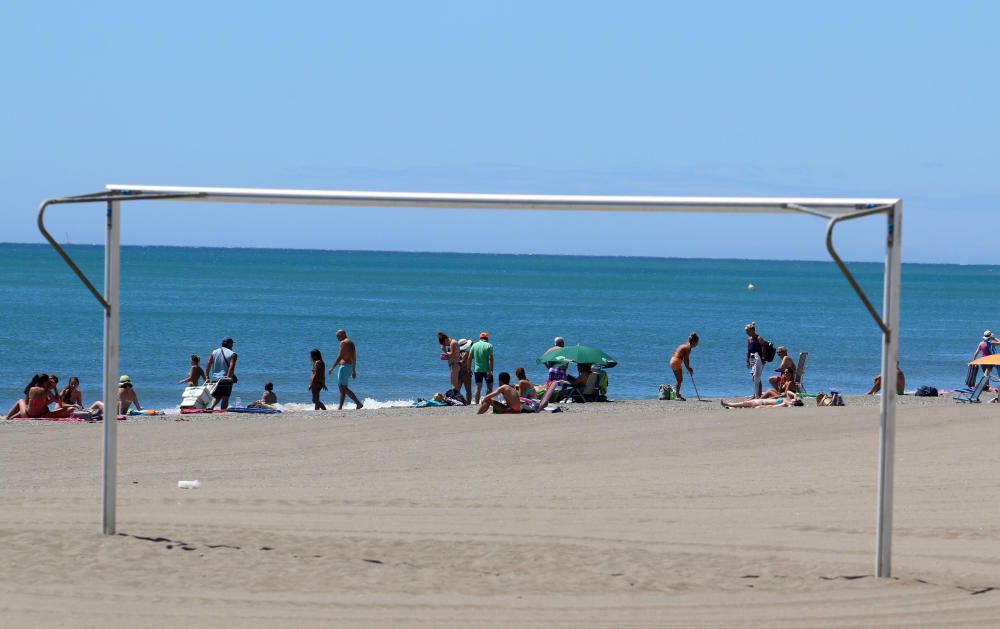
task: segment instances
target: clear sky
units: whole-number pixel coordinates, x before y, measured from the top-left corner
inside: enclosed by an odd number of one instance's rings
[[[993,263],[994,252],[973,235],[991,228],[1000,207],[999,37],[1000,2],[567,2],[87,2],[14,2],[1,3],[0,242],[41,242],[33,221],[42,198],[101,190],[106,183],[386,190],[607,194],[884,196],[905,198],[904,259],[913,262]],[[145,204],[125,207],[124,243],[394,250],[825,259],[820,219],[768,216],[614,215]],[[80,243],[102,241],[101,208],[65,205],[50,212],[58,238]],[[880,218],[844,229],[840,246],[849,260],[881,259]]]

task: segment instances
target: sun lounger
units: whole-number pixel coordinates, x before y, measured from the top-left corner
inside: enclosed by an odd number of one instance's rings
[[[983,375],[974,389],[960,389],[956,391],[963,394],[953,398],[956,402],[965,403],[979,403],[981,395],[987,387],[990,377],[987,375]]]
[[[803,384],[802,379],[809,353],[807,352],[800,352],[795,374],[795,380],[796,392],[803,393],[806,391]]]

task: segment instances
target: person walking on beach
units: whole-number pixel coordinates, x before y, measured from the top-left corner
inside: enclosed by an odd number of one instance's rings
[[[493,345],[489,342],[489,336],[487,332],[482,332],[478,341],[471,346],[470,351],[472,365],[472,369],[475,381],[475,403],[479,404],[483,382],[485,379],[487,391],[493,390],[494,349]]]
[[[693,369],[690,365],[690,356],[691,352],[699,343],[699,337],[697,332],[691,332],[688,341],[678,346],[673,353],[670,359],[669,365],[675,376],[676,382],[676,400],[685,401],[685,398],[681,394],[681,386],[683,378],[682,366],[687,369],[688,373],[693,375]]]
[[[178,381],[179,384],[185,384],[189,387],[197,387],[200,380],[206,378],[205,374],[200,365],[200,357],[196,355],[191,355],[191,367],[188,376]]]
[[[221,402],[220,409],[227,410],[233,386],[238,380],[235,374],[235,369],[238,356],[233,350],[234,340],[230,337],[226,337],[221,341],[220,347],[209,354],[207,382],[214,385],[211,390],[213,399],[208,411],[214,410],[215,406]]]
[[[336,337],[340,342],[338,356],[328,372],[337,371],[336,379],[338,383],[340,395],[338,410],[342,410],[345,399],[348,395],[355,403],[358,410],[364,408],[362,403],[348,386],[349,380],[356,377],[357,353],[355,343],[349,339],[345,330],[341,329],[336,332]]]
[[[320,399],[320,394],[321,390],[327,389],[325,383],[326,367],[319,349],[313,349],[310,355],[312,362],[312,372],[309,385],[309,389],[312,395],[312,401],[314,404],[314,410],[328,410]],[[341,404],[343,403],[343,395],[342,395]]]
[[[764,339],[757,334],[755,322],[752,322],[746,325],[744,329],[748,337],[747,341],[746,366],[750,371],[754,387],[753,399],[759,399],[762,394],[762,387],[761,376],[764,366],[764,351],[763,349]]]

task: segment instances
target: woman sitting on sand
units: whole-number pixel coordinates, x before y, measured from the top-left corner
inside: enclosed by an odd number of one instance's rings
[[[519,381],[518,383],[519,395],[523,398],[534,399],[537,395],[533,384],[527,379],[525,369],[522,367],[516,367],[515,374]]]
[[[724,400],[720,400],[721,405],[726,408],[742,408],[779,407],[802,406],[804,405],[803,401],[793,392],[788,391],[783,397],[751,399],[734,402],[728,402]]]
[[[62,391],[59,396],[62,407],[72,407],[78,409],[83,409],[82,394],[79,388],[79,378],[73,375],[69,380],[67,386]]]
[[[24,391],[25,397],[15,403],[7,415],[7,419],[22,418],[37,418],[46,416],[61,417],[68,417],[73,413],[73,408],[58,408],[54,411],[50,411],[48,407],[49,403],[59,403],[59,397],[50,390],[54,385],[51,377],[47,374],[36,374]]]

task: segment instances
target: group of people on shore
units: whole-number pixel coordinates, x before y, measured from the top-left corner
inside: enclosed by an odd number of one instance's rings
[[[544,385],[537,385],[528,379],[525,368],[521,366],[514,368],[517,383],[513,385],[510,372],[500,372],[497,377],[498,387],[493,389],[495,362],[494,346],[490,341],[489,333],[483,331],[476,342],[463,338],[454,338],[443,332],[436,333],[441,352],[440,359],[448,364],[450,388],[444,393],[437,393],[434,398],[441,401],[448,400],[461,405],[477,404],[479,415],[492,409],[494,413],[509,413],[536,412],[545,408],[558,387],[583,387],[592,375],[592,366],[588,364],[578,364],[578,372],[574,377],[567,373],[566,364],[553,361],[545,365],[548,369],[548,377]],[[543,355],[565,347],[565,339],[557,337]],[[472,388],[473,380],[476,384],[474,395]],[[467,395],[461,396],[462,387]],[[482,394],[484,382],[486,394]]]
[[[102,418],[104,410],[103,401],[95,401],[89,406],[84,405],[79,378],[75,376],[70,377],[67,386],[58,392],[58,376],[50,374],[39,373],[34,375],[24,390],[24,397],[16,401],[6,415],[6,419],[31,418],[67,418],[78,416],[93,419]],[[125,415],[134,404],[136,410],[142,410],[129,375],[124,375],[119,378],[118,399],[118,414]]]
[[[358,353],[354,341],[350,339],[344,329],[340,329],[335,333],[339,343],[337,356],[333,364],[327,369],[320,348],[312,349],[309,356],[312,367],[308,388],[315,410],[328,410],[320,397],[322,391],[327,390],[326,375],[334,375],[340,394],[338,410],[342,409],[347,396],[354,402],[359,410],[364,405],[349,387],[350,380],[357,378]],[[212,398],[208,411],[214,410],[217,404],[222,411],[228,409],[233,387],[238,381],[236,370],[238,355],[234,350],[234,339],[226,336],[209,356],[207,373],[200,366],[200,356],[191,355],[191,367],[187,376],[178,382],[189,387],[207,386]],[[273,390],[273,383],[267,381],[260,399],[250,404],[248,408],[271,408],[277,404],[277,397]]]

